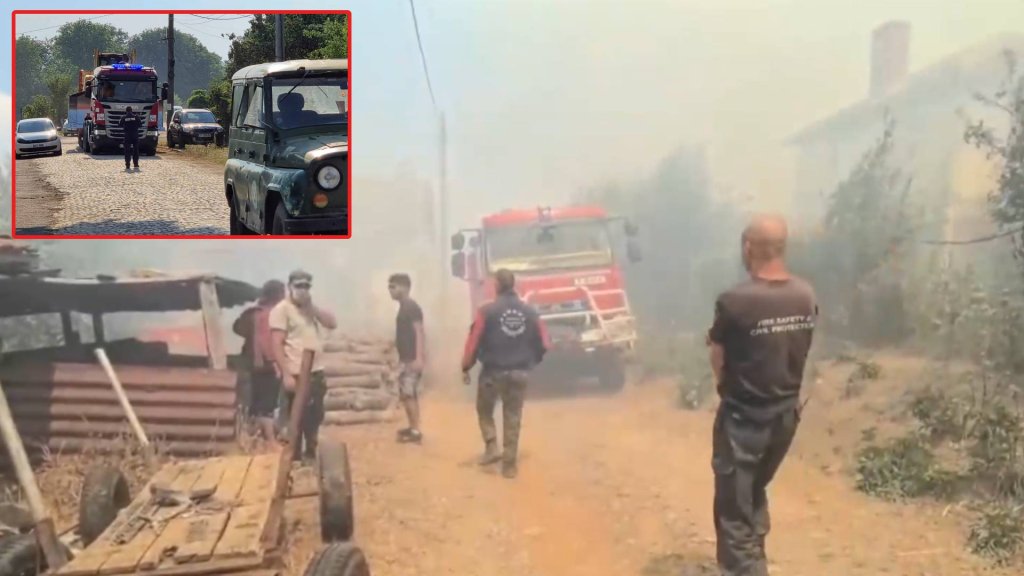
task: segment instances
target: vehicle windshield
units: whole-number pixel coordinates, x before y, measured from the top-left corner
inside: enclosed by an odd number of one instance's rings
[[[347,75],[319,76],[311,76],[304,78],[274,78],[271,83],[270,104],[272,112],[271,120],[277,128],[286,129],[314,126],[337,125],[347,137],[348,111],[347,102],[348,86]]]
[[[27,133],[42,132],[55,129],[51,121],[47,119],[34,119],[20,122],[17,126],[17,133]]]
[[[492,273],[501,268],[506,268],[514,272],[522,272],[555,268],[567,268],[609,266],[613,260],[610,238],[604,221],[578,221],[547,224],[488,228],[485,235],[488,268]]]
[[[153,102],[157,99],[155,79],[137,78],[115,78],[102,79],[97,86],[96,96],[100,101],[123,102]]]
[[[206,111],[199,112],[187,112],[182,115],[182,123],[216,123],[217,121],[212,112]]]

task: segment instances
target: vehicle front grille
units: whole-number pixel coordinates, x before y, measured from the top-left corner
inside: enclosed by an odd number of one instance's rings
[[[107,125],[108,136],[117,139],[123,139],[124,134],[122,128],[118,125],[121,119],[125,116],[125,112],[109,109],[105,109],[105,113]],[[133,113],[137,115],[141,120],[140,126],[138,133],[140,139],[145,137],[146,130],[146,126],[148,122],[149,111],[153,106],[143,106],[140,111],[133,110]]]
[[[37,143],[42,143],[51,141],[51,139],[47,137],[38,137],[36,138],[17,138],[17,142],[26,144]]]

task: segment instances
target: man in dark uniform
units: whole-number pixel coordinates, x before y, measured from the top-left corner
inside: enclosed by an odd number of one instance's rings
[[[765,539],[770,527],[766,489],[788,451],[800,418],[799,400],[804,368],[818,312],[814,290],[807,282],[788,273],[784,260],[787,231],[785,220],[778,216],[757,216],[742,234],[742,258],[750,278],[721,294],[716,301],[714,322],[708,333],[711,362],[721,400],[714,424],[712,466],[715,476],[714,518],[717,538],[717,561],[723,576],[767,576]]]
[[[514,275],[508,270],[503,269],[496,272],[497,295],[496,300],[478,309],[466,342],[462,364],[464,384],[470,384],[469,371],[478,360],[483,366],[478,381],[477,409],[481,432],[485,443],[485,452],[480,461],[482,466],[502,461],[502,473],[507,479],[517,476],[517,456],[522,412],[530,370],[542,361],[549,345],[546,331],[535,310],[520,300],[514,289]],[[503,407],[503,454],[497,451],[497,434],[494,419],[494,409],[499,396]]]
[[[139,132],[142,126],[142,120],[134,114],[131,106],[127,106],[123,117],[119,120],[118,125],[123,132],[123,140],[124,156],[126,167],[126,171],[131,168],[130,162],[134,162],[134,168],[139,170],[139,152],[138,148],[139,136]]]

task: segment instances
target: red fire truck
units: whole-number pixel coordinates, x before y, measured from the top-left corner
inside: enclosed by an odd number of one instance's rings
[[[553,346],[539,370],[552,381],[568,383],[595,377],[601,388],[616,392],[624,386],[626,361],[635,346],[637,332],[620,265],[621,256],[614,246],[612,226],[621,223],[627,238],[625,256],[631,263],[640,261],[639,247],[635,244],[636,226],[621,217],[610,217],[603,208],[596,206],[570,206],[557,208],[543,207],[532,210],[509,210],[485,216],[480,229],[465,229],[451,236],[451,268],[453,275],[468,282],[473,311],[495,297],[494,273],[503,267],[515,273],[517,292],[523,300],[537,309],[550,334]]]

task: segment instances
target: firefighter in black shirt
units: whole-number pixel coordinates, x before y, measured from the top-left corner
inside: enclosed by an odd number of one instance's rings
[[[142,126],[142,120],[134,114],[131,106],[127,106],[123,117],[119,120],[118,125],[123,130],[123,142],[126,171],[131,169],[130,165],[133,161],[135,170],[139,169],[139,132]]]

